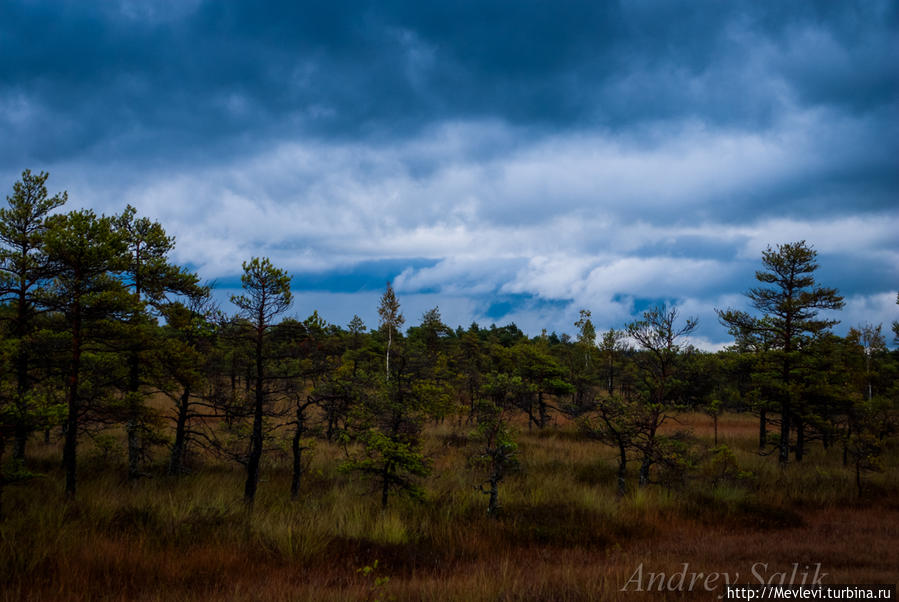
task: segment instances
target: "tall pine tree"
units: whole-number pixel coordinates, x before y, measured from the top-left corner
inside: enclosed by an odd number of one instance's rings
[[[14,438],[13,457],[17,462],[24,462],[27,439],[35,427],[33,405],[31,401],[31,377],[32,365],[31,336],[35,330],[36,306],[35,296],[39,286],[49,275],[47,260],[43,247],[47,215],[67,201],[67,193],[63,192],[50,197],[46,188],[47,173],[32,174],[30,170],[25,170],[20,181],[14,184],[12,196],[7,196],[8,207],[0,208],[0,303],[10,303],[8,318],[10,323],[6,329],[14,379],[11,403],[7,404],[7,412]],[[0,456],[2,452],[3,440],[0,434]]]
[[[809,340],[825,332],[839,321],[818,318],[819,311],[841,309],[844,304],[836,289],[818,286],[813,275],[819,266],[816,261],[817,252],[804,241],[782,244],[773,249],[769,246],[763,253],[763,269],[756,272],[755,277],[762,285],[751,289],[746,294],[751,304],[761,315],[757,317],[734,309],[718,310],[719,319],[735,333],[752,333],[769,340],[778,365],[777,380],[781,423],[779,449],[779,460],[782,465],[789,462],[790,440],[794,422],[798,440],[796,451],[797,459],[801,459],[803,452],[802,439],[805,425],[801,416],[796,411],[797,394],[795,387],[794,371],[798,365],[803,348]]]

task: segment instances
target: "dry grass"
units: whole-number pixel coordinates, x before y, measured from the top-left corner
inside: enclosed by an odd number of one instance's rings
[[[780,471],[774,459],[755,454],[756,422],[751,416],[725,415],[719,421],[719,437],[734,448],[738,464],[751,475],[713,487],[697,477],[674,491],[659,487],[637,490],[620,500],[615,494],[613,450],[578,438],[569,424],[545,433],[519,428],[523,469],[500,487],[504,514],[498,521],[485,517],[486,498],[474,489],[478,477],[467,464],[466,430],[446,424],[428,429],[426,445],[436,468],[426,485],[430,497],[423,505],[397,498],[384,513],[367,485],[336,472],[342,451],[325,443],[317,444],[301,501],[289,502],[287,459],[269,456],[254,513],[248,517],[240,500],[243,476],[238,468],[208,460],[191,475],[178,480],[157,476],[129,485],[117,460],[85,452],[78,501],[64,504],[56,447],[36,445],[34,468],[47,476],[6,490],[3,503],[8,516],[0,528],[0,600],[555,600],[632,599],[633,591],[619,591],[642,563],[645,572],[688,573],[719,573],[739,582],[753,581],[752,567],[769,578],[820,564],[828,582],[896,582],[899,563],[899,479],[896,448],[889,449],[888,472],[870,477],[870,496],[857,498],[851,474],[841,466],[838,450],[815,450],[805,463]],[[676,426],[689,428],[708,446],[712,436],[710,417],[685,414]],[[645,594],[651,600],[684,599],[683,591]],[[696,600],[711,597],[697,586]]]

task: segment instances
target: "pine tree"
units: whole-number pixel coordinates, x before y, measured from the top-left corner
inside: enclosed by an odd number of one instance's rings
[[[645,396],[642,411],[636,416],[639,422],[636,426],[638,445],[642,453],[639,484],[643,485],[649,482],[649,470],[658,458],[661,440],[658,430],[668,419],[677,400],[675,395],[681,351],[681,339],[691,333],[697,326],[696,318],[687,318],[681,326],[676,325],[678,314],[677,309],[662,305],[646,310],[642,319],[626,325],[628,334],[644,352],[636,360],[642,371]]]
[[[769,245],[762,258],[764,269],[756,272],[755,277],[763,285],[750,289],[746,294],[752,307],[762,313],[761,317],[754,317],[745,312],[729,309],[725,311],[717,310],[721,322],[729,327],[732,333],[750,333],[764,338],[775,351],[779,366],[777,377],[780,401],[781,429],[779,447],[779,460],[782,465],[788,463],[792,425],[795,421],[798,440],[796,448],[797,459],[801,459],[803,452],[802,440],[805,424],[795,410],[796,391],[794,385],[793,370],[798,365],[801,349],[813,338],[826,331],[839,321],[818,318],[819,310],[840,310],[844,304],[836,289],[818,286],[813,275],[819,266],[816,261],[817,252],[804,241],[779,245],[773,250]]]
[[[499,486],[506,476],[519,469],[518,450],[509,421],[508,412],[514,405],[515,400],[528,388],[521,378],[503,373],[491,373],[482,388],[483,397],[477,403],[475,414],[478,434],[481,440],[481,445],[472,459],[474,464],[486,472],[486,480],[480,486],[480,491],[488,496],[487,515],[497,516],[500,510],[499,497]],[[485,490],[484,484],[490,485]]]
[[[214,321],[221,314],[210,296],[211,290],[207,285],[185,299],[187,303],[175,302],[167,304],[162,310],[165,319],[157,363],[159,369],[161,390],[174,402],[175,412],[173,419],[175,426],[174,438],[169,457],[168,474],[174,476],[182,475],[190,433],[190,423],[197,415],[195,399],[209,379],[216,332]]]
[[[125,385],[125,413],[128,448],[128,476],[130,480],[140,476],[140,460],[142,453],[141,434],[147,431],[145,416],[149,413],[144,404],[143,385],[148,384],[143,373],[147,352],[163,343],[156,336],[156,319],[171,295],[186,296],[201,294],[197,276],[186,271],[170,262],[169,255],[174,248],[174,238],[167,235],[161,225],[146,218],[137,218],[135,209],[129,205],[118,219],[116,225],[127,244],[127,263],[121,275],[134,296],[134,308],[128,322],[129,332],[127,357],[128,373]]]
[[[81,210],[62,215],[55,215],[48,219],[44,242],[49,266],[53,279],[48,288],[42,292],[41,305],[64,316],[68,331],[70,350],[66,375],[65,395],[67,410],[63,463],[66,474],[66,495],[71,497],[75,496],[77,463],[76,454],[82,407],[83,387],[87,384],[82,381],[83,355],[90,338],[92,326],[108,319],[120,321],[133,310],[133,301],[119,275],[127,265],[126,242],[110,217],[97,217],[91,210]]]
[[[35,330],[36,306],[35,294],[38,288],[49,275],[47,260],[43,245],[47,216],[66,202],[68,193],[63,192],[50,197],[45,184],[50,174],[43,172],[36,175],[25,169],[20,180],[14,184],[12,196],[7,196],[8,207],[0,209],[0,303],[9,302],[13,307],[7,342],[14,345],[11,360],[15,383],[7,414],[11,422],[14,440],[13,457],[17,462],[24,462],[27,439],[36,426],[31,398],[32,343],[31,336]],[[0,455],[3,443],[0,434]]]
[[[244,499],[247,506],[252,507],[258,486],[259,470],[263,447],[263,423],[264,411],[267,400],[266,358],[265,349],[269,333],[277,316],[288,309],[292,301],[290,286],[291,277],[284,271],[273,266],[268,258],[255,258],[243,263],[244,273],[241,278],[245,294],[231,297],[231,301],[239,308],[239,316],[250,323],[255,367],[254,380],[253,419],[249,454],[246,459],[247,477],[245,485]]]

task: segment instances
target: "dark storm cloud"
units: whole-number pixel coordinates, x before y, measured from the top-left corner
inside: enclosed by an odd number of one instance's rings
[[[597,126],[618,130],[650,121],[694,118],[739,129],[765,127],[783,110],[781,94],[793,95],[800,104],[831,106],[854,112],[871,111],[897,101],[896,4],[868,3],[695,2],[552,3],[530,2],[365,3],[351,2],[305,3],[204,2],[164,20],[128,12],[129,4],[7,2],[0,37],[2,95],[8,105],[20,105],[20,119],[7,117],[3,132],[21,141],[17,152],[44,159],[79,150],[133,145],[130,151],[151,154],[159,146],[189,146],[198,151],[227,141],[237,153],[243,144],[264,144],[274,138],[301,135],[405,137],[434,121],[488,117],[537,129]],[[172,12],[172,5],[161,4],[156,13]]]
[[[669,299],[702,316],[702,336],[714,343],[725,339],[711,308],[742,303],[765,245],[805,238],[821,250],[822,277],[852,298],[850,323],[868,312],[887,320],[895,308],[899,172],[899,4],[890,1],[836,2],[630,0],[626,2],[464,1],[436,3],[335,1],[323,3],[175,0],[68,1],[6,0],[0,9],[0,172],[9,185],[24,168],[52,170],[54,186],[69,189],[74,202],[113,212],[129,201],[178,235],[177,258],[227,286],[236,286],[242,259],[261,254],[290,269],[308,301],[341,308],[344,323],[365,299],[372,313],[382,281],[391,278],[417,311],[438,304],[461,321],[513,319],[526,328],[569,331],[580,307],[591,307],[600,327],[621,326],[650,300]]]

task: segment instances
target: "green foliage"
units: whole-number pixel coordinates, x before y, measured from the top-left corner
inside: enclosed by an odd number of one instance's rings
[[[507,419],[505,407],[505,399],[510,393],[514,395],[514,390],[521,387],[520,380],[504,378],[494,374],[483,387],[490,397],[478,403],[475,412],[478,435],[482,445],[471,458],[471,463],[487,476],[479,486],[481,493],[489,496],[487,514],[495,517],[501,509],[498,497],[498,487],[507,476],[520,468],[518,456],[518,447]],[[490,399],[497,400],[498,404]]]
[[[682,431],[669,436],[658,436],[652,449],[653,457],[653,463],[656,468],[654,478],[649,482],[654,482],[669,488],[680,488],[684,486],[688,478],[694,473],[699,460],[697,452],[694,448],[692,439],[688,433]]]
[[[727,445],[719,445],[709,450],[707,457],[699,465],[700,476],[710,481],[713,487],[728,483],[737,484],[752,478],[752,472],[741,468],[734,450]]]
[[[841,309],[845,304],[836,289],[818,286],[813,275],[818,268],[816,260],[817,252],[803,241],[778,245],[776,249],[769,247],[763,252],[762,261],[765,269],[756,272],[756,279],[764,285],[752,288],[747,294],[751,304],[762,316],[754,317],[745,312],[734,310],[716,310],[722,323],[728,327],[742,349],[750,348],[767,355],[772,369],[768,370],[765,381],[779,402],[781,429],[779,444],[779,461],[784,465],[789,459],[791,429],[795,423],[797,433],[796,456],[801,459],[804,447],[805,412],[795,406],[801,391],[794,377],[794,370],[802,362],[801,351],[814,339],[819,337],[839,321],[817,318],[819,311]]]
[[[197,276],[170,262],[169,255],[174,249],[175,239],[167,235],[161,225],[145,217],[138,218],[134,207],[129,205],[120,216],[116,217],[116,228],[123,234],[127,247],[127,264],[123,272],[124,278],[135,295],[158,309],[172,294],[187,296],[201,293]]]
[[[0,448],[8,431],[15,439],[14,457],[20,465],[25,459],[25,442],[32,431],[47,424],[44,420],[44,404],[35,402],[44,398],[32,389],[40,378],[37,367],[39,352],[35,334],[39,328],[38,299],[41,283],[51,275],[44,246],[47,215],[67,201],[66,192],[49,197],[46,185],[48,173],[32,174],[30,170],[25,170],[20,181],[14,183],[13,194],[7,197],[8,206],[0,209],[0,333],[4,339],[0,347]]]
[[[695,318],[687,318],[682,325],[677,325],[678,312],[676,308],[662,305],[648,309],[643,315],[643,319],[627,324],[627,333],[641,348],[643,352],[635,357],[635,362],[640,370],[642,388],[641,406],[629,419],[633,423],[625,429],[631,434],[630,445],[638,450],[641,456],[640,477],[641,486],[652,481],[650,473],[653,465],[659,465],[663,473],[663,480],[669,484],[680,479],[689,464],[684,448],[676,440],[660,435],[660,429],[670,418],[670,412],[685,408],[683,392],[683,357],[680,340],[691,334],[698,324]]]
[[[341,464],[340,471],[347,473],[360,473],[369,477],[378,482],[383,507],[387,507],[389,491],[395,491],[417,500],[423,500],[425,496],[424,491],[416,481],[416,477],[424,477],[431,473],[430,464],[424,456],[417,440],[409,437],[386,433],[372,427],[355,434],[355,441],[361,445],[362,453]]]
[[[883,458],[888,434],[896,432],[899,427],[899,406],[895,399],[878,396],[870,399],[858,400],[853,406],[849,420],[849,428],[846,433],[844,443],[847,454],[851,459],[855,474],[855,482],[859,497],[863,494],[863,474],[871,472],[882,472],[885,467]]]
[[[249,262],[242,262],[243,272],[241,280],[245,292],[240,295],[233,295],[230,300],[239,310],[239,315],[253,324],[256,329],[266,329],[271,326],[275,317],[288,309],[292,301],[292,294],[290,290],[291,277],[283,270],[274,267],[268,258],[253,257]]]
[[[390,282],[388,282],[386,289],[381,298],[378,309],[378,313],[380,317],[380,328],[386,333],[396,333],[401,328],[405,321],[405,319],[400,311],[400,305]],[[439,313],[437,318],[439,321]]]
[[[379,562],[376,558],[371,565],[365,565],[355,571],[370,582],[370,588],[366,600],[371,600],[374,602],[379,602],[383,600],[391,600],[395,599],[394,597],[382,598],[383,591],[389,584],[390,580],[390,576],[379,575]]]
[[[67,360],[65,395],[67,410],[65,429],[64,464],[67,468],[67,494],[74,497],[76,485],[76,451],[81,419],[85,409],[96,408],[98,403],[108,399],[106,391],[111,384],[109,370],[120,370],[121,362],[109,362],[110,350],[98,345],[101,341],[121,337],[123,325],[135,310],[135,299],[128,291],[120,276],[127,266],[127,242],[112,217],[97,217],[90,209],[49,216],[44,241],[44,247],[53,279],[46,288],[42,289],[38,298],[41,305],[64,318],[69,351]],[[89,370],[95,366],[105,366],[107,371],[102,372]]]
[[[290,286],[291,276],[284,271],[273,266],[268,258],[253,257],[249,262],[242,263],[244,272],[241,278],[244,294],[231,296],[231,300],[238,308],[238,319],[244,320],[249,324],[244,341],[251,347],[252,362],[247,365],[252,367],[252,379],[247,378],[248,391],[252,380],[253,395],[248,414],[252,416],[249,448],[244,458],[236,457],[246,465],[247,475],[244,490],[244,500],[249,508],[253,505],[259,480],[260,466],[266,434],[265,417],[271,401],[270,382],[277,372],[272,365],[269,341],[275,318],[288,309],[292,301]]]
[[[46,230],[46,218],[53,210],[63,205],[68,200],[66,191],[48,198],[46,184],[49,174],[42,172],[36,176],[29,170],[24,170],[21,181],[15,182],[12,196],[7,196],[8,207],[0,208],[0,302],[14,298],[27,304],[29,312],[33,310],[33,302],[30,298],[30,294],[39,281],[48,275],[43,244],[43,237]],[[33,317],[27,314],[17,316],[18,320]]]
[[[596,331],[591,319],[591,312],[582,308],[579,313],[579,320],[574,324],[578,331],[577,342],[588,349],[592,349],[596,343]]]

